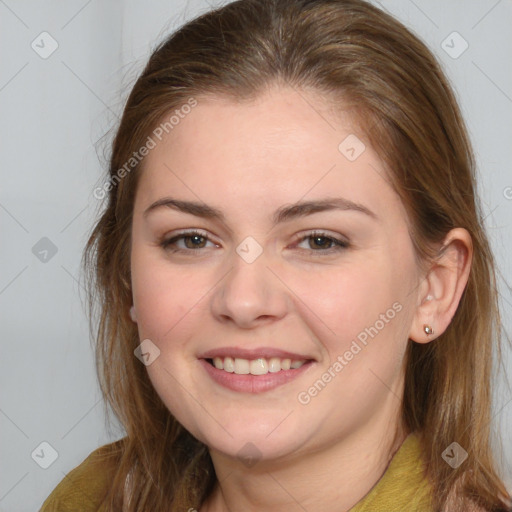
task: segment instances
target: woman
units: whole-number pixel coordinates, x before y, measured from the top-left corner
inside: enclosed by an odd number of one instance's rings
[[[398,21],[361,0],[239,0],[190,21],[156,49],[130,94],[113,146],[108,182],[94,193],[109,201],[87,244],[84,263],[91,276],[91,310],[96,297],[101,307],[97,346],[98,371],[104,397],[126,429],[126,437],[94,452],[56,488],[41,510],[159,511],[296,510],[506,511],[512,504],[490,449],[492,352],[500,332],[493,260],[475,191],[475,167],[466,130],[452,91],[430,51]]]

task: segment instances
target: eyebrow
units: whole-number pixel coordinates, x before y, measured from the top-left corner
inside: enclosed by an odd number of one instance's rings
[[[354,211],[362,213],[370,217],[375,220],[378,220],[378,216],[367,207],[363,205],[344,198],[324,198],[326,199],[299,202],[294,204],[284,206],[275,211],[272,217],[273,226],[285,222],[319,212],[335,210],[350,211]],[[204,203],[174,199],[170,197],[164,197],[154,202],[143,212],[143,216],[147,217],[150,212],[162,207],[167,207],[179,211],[203,218],[217,220],[225,224],[226,220],[225,216],[222,211]]]

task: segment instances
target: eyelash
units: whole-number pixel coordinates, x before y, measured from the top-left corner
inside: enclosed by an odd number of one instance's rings
[[[296,242],[300,243],[307,239],[318,238],[322,238],[334,244],[334,246],[324,250],[310,250],[310,252],[316,256],[324,256],[339,252],[350,247],[350,244],[346,241],[330,236],[326,233],[321,231],[313,231],[305,235],[302,235],[296,238]],[[183,232],[171,238],[162,240],[159,244],[165,251],[169,251],[173,253],[195,253],[200,252],[199,249],[171,249],[170,247],[181,239],[190,238],[196,236],[204,239],[207,241],[211,241],[205,233],[195,230]],[[196,254],[193,256],[200,256],[200,254]]]

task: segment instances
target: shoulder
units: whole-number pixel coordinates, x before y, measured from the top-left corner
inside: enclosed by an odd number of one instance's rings
[[[64,477],[47,498],[39,512],[74,512],[78,510],[82,512],[97,512],[109,488],[109,483],[112,479],[116,469],[116,462],[121,452],[124,438],[117,441],[101,446],[89,454],[78,466],[73,469]]]

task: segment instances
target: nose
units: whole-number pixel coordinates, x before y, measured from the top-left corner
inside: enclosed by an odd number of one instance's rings
[[[211,300],[211,309],[215,318],[222,323],[232,323],[241,328],[249,329],[281,319],[285,316],[290,303],[286,291],[286,287],[276,275],[276,270],[269,268],[269,262],[264,253],[251,263],[246,262],[234,250],[230,262],[231,268],[216,288]]]

